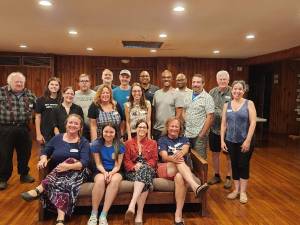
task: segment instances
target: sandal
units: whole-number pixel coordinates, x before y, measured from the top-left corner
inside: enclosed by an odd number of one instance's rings
[[[197,198],[201,198],[200,197],[202,191],[206,191],[209,187],[210,186],[206,183],[202,184],[204,185],[199,185],[197,188],[195,193]]]
[[[56,224],[55,222],[56,225],[60,223],[64,225],[65,225],[65,221],[63,220],[56,220]]]
[[[21,193],[21,195],[22,199],[28,202],[32,202],[31,201],[39,199],[39,198],[41,194],[41,192],[36,188],[34,189],[37,195],[35,196],[30,195],[29,192],[25,192]]]
[[[134,219],[134,212],[129,210],[127,210],[125,214],[125,221],[124,219],[125,224],[132,224]]]

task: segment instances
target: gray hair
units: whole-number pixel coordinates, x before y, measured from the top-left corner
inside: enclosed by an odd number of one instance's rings
[[[216,77],[217,78],[223,75],[226,76],[227,76],[227,77],[229,81],[230,77],[229,73],[225,70],[219,70],[221,71],[217,72]]]
[[[24,83],[26,81],[26,77],[20,72],[13,72],[9,74],[7,78],[7,83],[10,87],[12,83],[12,82],[15,77],[20,76],[24,79]]]

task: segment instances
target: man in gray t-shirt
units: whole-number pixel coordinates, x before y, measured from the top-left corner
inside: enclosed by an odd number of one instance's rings
[[[83,129],[83,136],[90,140],[89,124],[89,120],[87,116],[89,107],[93,101],[95,96],[96,92],[90,89],[91,84],[89,75],[85,74],[81,74],[79,77],[79,87],[80,89],[75,92],[74,101],[74,103],[80,106],[81,106],[82,109],[84,114],[84,124],[85,122]]]
[[[159,90],[155,92],[153,99],[153,104],[155,116],[155,121],[153,129],[153,137],[156,141],[160,138],[161,134],[165,127],[165,123],[168,118],[176,116],[177,117],[181,117],[183,104],[183,100],[178,93],[172,86],[172,81],[173,77],[171,72],[167,70],[166,70],[161,73],[161,78],[163,85],[162,89]]]

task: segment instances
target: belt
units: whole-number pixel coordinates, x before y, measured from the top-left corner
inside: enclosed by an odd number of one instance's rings
[[[5,126],[20,127],[26,127],[27,125],[27,123],[20,123],[12,122],[10,123],[0,123],[0,126]]]

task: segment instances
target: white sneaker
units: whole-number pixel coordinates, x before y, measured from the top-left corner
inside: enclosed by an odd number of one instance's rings
[[[99,221],[99,225],[108,225],[107,219],[105,218],[101,218],[100,216]]]
[[[97,216],[93,214],[92,214],[89,219],[87,225],[97,225],[98,219],[97,221]]]

